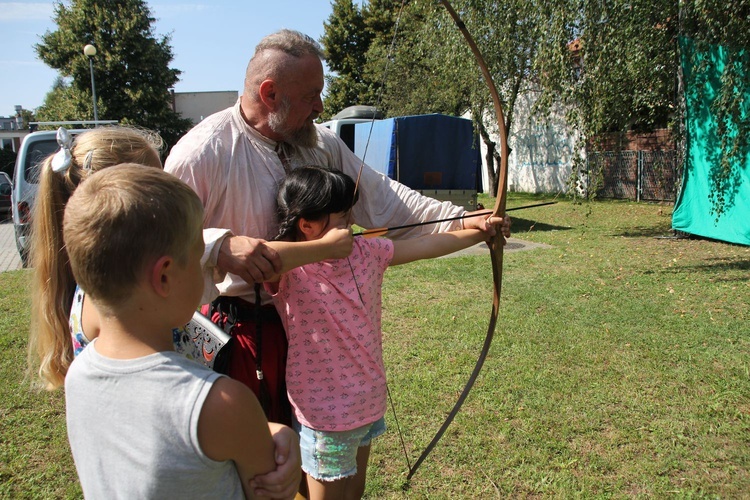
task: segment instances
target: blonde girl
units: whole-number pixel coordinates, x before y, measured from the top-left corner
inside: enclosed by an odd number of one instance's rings
[[[29,339],[28,364],[32,380],[38,375],[46,388],[51,390],[61,386],[74,355],[73,341],[69,332],[69,318],[76,285],[62,237],[62,218],[67,201],[81,182],[98,170],[122,163],[135,163],[162,168],[160,153],[164,143],[158,135],[144,130],[118,126],[91,129],[74,137],[65,128],[59,128],[57,136],[60,150],[43,161],[40,167],[39,186],[32,214],[32,224],[30,258],[33,269],[32,325]],[[96,313],[87,315],[96,319]]]

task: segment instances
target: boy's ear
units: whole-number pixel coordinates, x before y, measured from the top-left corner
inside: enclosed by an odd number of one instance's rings
[[[151,269],[150,282],[151,286],[155,293],[161,297],[166,297],[169,295],[171,287],[171,272],[175,265],[174,259],[170,256],[162,256],[154,263]]]

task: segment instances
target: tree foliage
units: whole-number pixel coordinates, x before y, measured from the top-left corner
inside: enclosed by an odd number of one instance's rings
[[[585,0],[576,11],[560,7],[553,3],[542,4],[553,30],[536,62],[541,80],[549,101],[562,99],[576,108],[582,130],[588,139],[597,134],[633,130],[649,130],[666,127],[675,108],[677,96],[675,92],[679,62],[676,56],[677,42],[677,5],[672,0]]]
[[[326,104],[323,117],[328,118],[345,107],[355,104],[368,104],[368,99],[366,98],[368,87],[363,70],[366,60],[366,54],[371,42],[370,32],[365,29],[364,19],[361,9],[353,4],[352,0],[337,0],[332,3],[332,12],[324,26],[324,33],[321,42],[326,52],[328,66],[336,75],[327,75],[327,85]]]
[[[461,35],[441,5],[426,1],[372,0],[360,11],[371,37],[362,74],[369,87],[368,102],[357,101],[337,102],[340,107],[355,104],[375,104],[389,116],[431,113],[458,115],[470,112],[483,140],[488,147],[488,171],[492,193],[496,192],[499,151],[491,138],[497,127],[486,123],[493,123],[494,112],[487,88],[474,58]],[[481,46],[488,64],[494,74],[503,75],[498,84],[504,106],[511,110],[506,115],[506,128],[511,125],[513,107],[522,84],[529,77],[538,21],[533,2],[511,1],[501,4],[486,0],[469,2],[453,2]],[[346,85],[350,76],[333,65],[340,72],[328,82]],[[324,45],[333,39],[324,37]],[[331,98],[327,97],[326,106],[330,106]]]
[[[711,173],[713,211],[721,215],[726,200],[723,194],[731,191],[750,140],[750,121],[743,113],[743,100],[750,85],[746,65],[736,64],[745,56],[750,39],[750,2],[743,0],[728,2],[697,0],[675,2],[671,0],[585,0],[573,8],[557,1],[542,4],[551,29],[536,64],[547,103],[561,100],[570,106],[572,121],[581,133],[584,144],[605,132],[646,131],[669,126],[677,139],[681,138],[684,119],[684,95],[681,87],[680,36],[692,40],[697,48],[693,55],[693,63],[708,69],[715,61],[694,58],[712,46],[723,46],[730,57],[720,78],[724,84],[712,107],[720,129],[718,133],[722,140],[720,160]],[[579,50],[571,52],[570,41],[578,41]],[[725,133],[730,129],[735,130],[736,134]]]
[[[460,33],[441,29],[448,19],[440,16],[442,7],[428,2],[412,2],[400,13],[399,30],[394,41],[392,32],[389,38],[377,38],[369,53],[371,71],[384,75],[382,105],[392,116],[431,113],[441,113],[451,115],[461,115],[469,108],[471,88],[468,79],[460,78],[464,67],[463,50],[459,43]],[[459,50],[447,50],[449,46]]]
[[[322,116],[325,119],[345,108],[354,105],[367,105],[376,106],[387,115],[387,110],[382,101],[384,78],[383,66],[387,65],[387,51],[382,47],[389,47],[393,39],[403,5],[408,5],[408,0],[373,0],[361,7],[357,5],[351,0],[335,0],[332,4],[332,12],[324,26],[324,32],[321,42],[326,52],[328,66],[334,72],[327,76],[327,91],[325,99],[325,110]]]
[[[97,50],[93,65],[99,117],[156,130],[170,146],[191,126],[189,120],[183,119],[171,108],[170,90],[178,80],[181,71],[168,67],[173,58],[169,35],[156,38],[152,26],[154,20],[144,0],[72,0],[68,6],[62,2],[56,2],[54,19],[58,30],[45,33],[35,48],[40,59],[59,72],[63,79],[57,81],[36,114],[42,120],[80,120],[93,118],[93,110],[89,61],[82,51],[85,44],[93,44]]]
[[[697,43],[727,46],[731,56],[722,77],[725,84],[714,104],[721,126],[739,133],[722,135],[728,153],[712,179],[717,193],[736,175],[737,159],[748,152],[750,122],[741,102],[750,84],[746,69],[736,63],[750,46],[750,0],[735,0],[728,3],[715,0],[582,0],[574,2],[563,0],[451,0],[474,38],[494,77],[506,115],[506,127],[511,131],[518,95],[531,89],[542,92],[534,110],[540,121],[557,104],[567,111],[567,120],[580,137],[577,148],[580,153],[599,135],[615,132],[648,131],[671,126],[677,137],[683,119],[679,81],[681,67],[678,38],[685,35]],[[336,101],[337,109],[354,104],[377,104],[372,98],[383,88],[379,106],[389,116],[437,112],[456,115],[469,111],[491,157],[486,159],[493,194],[496,181],[497,147],[492,141],[494,115],[489,95],[475,62],[458,30],[439,3],[426,0],[408,0],[402,13],[400,0],[372,0],[360,8],[352,7],[361,18],[369,35],[356,45],[358,66],[337,66],[329,83],[351,90],[347,97]],[[390,46],[397,20],[400,26],[394,46]],[[722,198],[715,198],[714,206],[721,211]],[[352,6],[351,0],[338,0],[334,3]],[[337,14],[335,8],[327,29]],[[338,96],[344,95],[340,88],[335,88]],[[339,43],[333,37],[324,42]]]
[[[630,131],[649,131],[670,126],[675,120],[679,98],[676,89],[679,61],[677,54],[677,4],[670,0],[584,0],[574,5],[563,2],[549,2],[540,4],[547,28],[535,64],[542,94],[538,104],[539,109],[549,109],[557,103],[562,103],[567,111],[567,123],[577,131],[576,155],[569,185],[575,187],[582,172],[587,171],[583,152],[605,135]],[[594,196],[597,189],[589,189],[588,196]]]

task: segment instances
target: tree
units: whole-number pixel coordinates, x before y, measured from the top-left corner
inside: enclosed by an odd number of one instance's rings
[[[677,54],[677,4],[671,0],[585,0],[579,3],[551,2],[540,4],[548,29],[535,62],[543,93],[539,103],[540,109],[548,109],[555,103],[564,103],[568,112],[568,122],[578,133],[577,156],[570,182],[572,188],[586,167],[582,151],[606,134],[630,131],[652,131],[675,123],[678,97],[675,91],[679,66]],[[597,189],[589,189],[588,196],[594,196]]]
[[[390,25],[385,23],[381,14],[373,14],[371,24],[372,31],[387,25],[387,32],[373,38],[373,42],[368,52],[368,63],[366,70],[377,77],[382,87],[381,107],[393,116],[433,113],[460,115],[469,107],[468,88],[465,81],[460,78],[462,65],[456,60],[454,48],[456,39],[449,40],[456,33],[440,31],[439,7],[423,2],[411,2],[401,11],[393,10]],[[372,4],[369,9],[375,13],[375,8]]]
[[[320,40],[326,52],[327,65],[335,74],[326,76],[327,84],[327,91],[325,101],[324,119],[330,118],[334,114],[346,107],[356,104],[370,104],[366,97],[368,85],[364,78],[363,70],[366,60],[366,54],[371,42],[370,32],[366,30],[361,10],[353,4],[352,0],[335,0],[332,5],[332,13],[324,24],[324,34]]]
[[[22,108],[20,110],[20,115],[22,119],[22,123],[20,127],[22,129],[28,129],[31,122],[36,121],[36,117],[34,111]]]
[[[353,4],[352,0],[335,0],[332,5],[333,10],[324,26],[324,34],[321,41],[326,51],[328,66],[335,73],[327,77],[327,94],[325,100],[324,119],[346,107],[354,105],[367,105],[376,106],[387,115],[387,108],[381,100],[384,74],[382,67],[389,52],[380,48],[389,47],[402,4],[409,4],[408,0],[371,0],[361,8]]]
[[[157,39],[153,32],[154,20],[144,0],[72,0],[69,8],[61,2],[56,2],[54,19],[58,27],[56,31],[46,32],[35,48],[41,60],[51,67],[57,69],[66,80],[58,80],[36,113],[41,120],[77,120],[93,118],[89,62],[83,54],[83,46],[89,43],[98,48],[94,60],[94,71],[99,119],[109,119],[156,130],[170,146],[191,127],[190,121],[182,118],[172,110],[169,90],[178,80],[180,71],[168,67],[173,58],[169,35]]]
[[[713,105],[722,141],[720,160],[711,174],[713,211],[718,215],[722,213],[725,200],[724,193],[731,193],[750,143],[750,124],[743,103],[750,88],[747,65],[740,62],[748,59],[747,48],[750,44],[750,4],[745,0],[736,0],[731,2],[684,0],[586,0],[572,6],[556,1],[541,4],[549,29],[537,61],[546,103],[561,100],[571,106],[571,121],[579,129],[583,145],[601,133],[646,130],[670,126],[678,139],[684,119],[684,98],[680,84],[680,37],[691,39],[696,49],[689,57],[697,58],[711,46],[721,46],[727,50],[728,60],[721,75],[724,84]],[[705,69],[716,63],[708,58],[691,61]],[[569,45],[575,40],[580,44],[580,50],[572,61]]]
[[[494,138],[498,134],[497,123],[490,94],[476,61],[463,37],[443,7],[421,2],[409,4],[392,58],[381,56],[381,60],[388,60],[393,68],[389,71],[384,99],[390,113],[440,113],[458,115],[470,112],[476,128],[487,149],[485,160],[492,195],[497,194],[500,152]],[[505,115],[505,129],[510,130],[513,123],[515,105],[519,94],[533,79],[533,65],[542,26],[538,7],[534,1],[514,0],[499,2],[488,0],[452,1],[478,46],[498,88]]]
[[[88,94],[62,77],[58,76],[55,80],[50,90],[46,96],[43,105],[35,110],[39,121],[80,120],[82,116],[86,119],[93,119],[92,102],[90,91]],[[102,105],[98,103],[98,109],[102,109]]]
[[[360,11],[370,36],[363,67],[336,67],[338,74],[334,82],[347,82],[355,78],[368,88],[355,91],[359,99],[370,99],[365,103],[376,105],[388,116],[430,113],[440,113],[459,116],[469,112],[488,151],[486,158],[491,193],[496,194],[500,156],[493,138],[497,133],[493,107],[486,84],[466,43],[443,7],[425,1],[371,0]],[[496,81],[506,113],[505,126],[509,129],[512,124],[515,101],[524,84],[531,80],[534,58],[541,28],[536,1],[514,0],[500,3],[489,0],[455,1],[451,3],[458,9],[477,42]]]

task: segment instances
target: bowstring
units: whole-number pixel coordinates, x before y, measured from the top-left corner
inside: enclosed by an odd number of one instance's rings
[[[352,202],[355,200],[358,192],[367,154],[373,131],[377,113],[381,106],[383,96],[388,74],[395,48],[400,26],[401,17],[405,6],[406,0],[402,0],[394,23],[393,34],[388,51],[386,59],[386,64],[383,70],[383,75],[379,86],[373,113],[370,120],[370,126],[365,144],[352,198]],[[388,398],[391,408],[404,455],[408,469],[411,470],[411,463],[407,451],[403,435],[399,423],[390,389],[386,378],[386,386]],[[364,302],[354,269],[349,256],[348,255],[347,261],[352,274],[353,281],[360,299],[364,307]],[[349,211],[347,223],[347,226],[352,223],[353,209],[353,202],[352,207]]]
[[[358,192],[359,186],[364,166],[367,153],[371,139],[377,112],[380,109],[390,66],[392,61],[392,56],[395,52],[395,48],[400,26],[401,16],[403,12],[406,0],[402,0],[394,25],[393,34],[386,58],[386,64],[383,70],[383,75],[379,86],[373,113],[370,120],[370,126],[362,157],[360,167],[355,184],[354,197]]]

